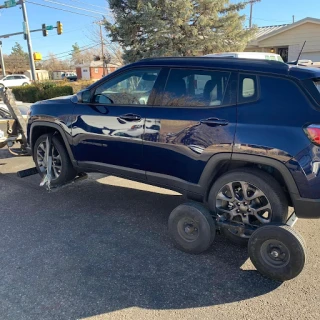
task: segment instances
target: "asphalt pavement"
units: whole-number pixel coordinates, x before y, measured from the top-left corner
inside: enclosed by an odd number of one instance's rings
[[[256,271],[248,258],[246,249],[233,245],[222,236],[217,235],[215,242],[209,251],[200,255],[192,255],[181,252],[174,247],[167,233],[167,220],[170,213],[176,206],[185,201],[181,195],[171,191],[101,174],[90,174],[88,179],[64,187],[49,193],[39,185],[41,179],[37,175],[21,179],[17,177],[16,172],[33,166],[30,157],[11,157],[6,149],[0,151],[0,320],[42,319],[240,319],[320,319],[320,276],[319,220],[299,220],[294,228],[306,239],[308,251],[308,261],[302,274],[297,278],[283,284],[263,277]]]

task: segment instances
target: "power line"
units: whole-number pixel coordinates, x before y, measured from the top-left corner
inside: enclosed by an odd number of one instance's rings
[[[84,11],[96,14],[101,14],[101,12],[90,10],[83,8],[70,5],[55,1],[48,0],[44,0],[42,1],[52,3],[54,4],[67,7],[72,8],[78,10]]]
[[[27,0],[26,1],[26,2],[31,4],[40,6],[49,8],[53,9],[67,12],[79,15],[95,18],[96,19],[101,18],[101,17],[90,15],[82,13],[80,13],[69,10],[58,8],[47,5],[41,4]]]
[[[84,1],[74,0],[68,0],[70,1],[79,3],[94,7],[105,9],[107,8],[102,6],[101,6],[88,3],[82,2]]]
[[[79,48],[81,52],[82,50],[83,49],[89,47],[91,48],[97,46],[97,44],[93,45],[93,43],[86,45]],[[54,54],[55,56],[64,55],[64,54],[72,52],[74,50],[70,50],[56,54]],[[43,57],[46,58],[50,56],[51,55],[48,55],[46,56]]]
[[[96,44],[96,45],[89,47],[85,49],[83,49],[78,51],[79,53],[84,51],[92,49],[98,46],[100,46]],[[65,57],[69,57],[72,51],[73,50],[67,51],[69,53],[63,56],[57,57],[57,59],[60,59],[58,60],[65,58]],[[43,59],[42,62],[48,61],[50,59]],[[54,56],[60,55],[62,53],[55,55],[54,53]],[[47,57],[49,57],[48,55]]]

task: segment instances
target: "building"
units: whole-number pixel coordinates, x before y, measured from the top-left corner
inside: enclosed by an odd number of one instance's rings
[[[103,76],[103,71],[104,71],[106,75],[114,71],[120,67],[120,65],[113,63],[109,63],[104,69],[103,66],[103,62],[101,61],[93,61],[89,63],[76,66],[76,71],[78,79],[87,80],[97,80],[102,78]]]
[[[286,25],[281,25],[265,27],[261,27],[259,28],[255,38],[249,42],[245,50],[245,51],[266,52],[273,52],[281,55],[285,62],[290,61],[295,61],[305,41],[306,43],[300,59],[307,60],[311,60],[315,62],[320,62],[320,19],[317,19],[308,17],[294,23]]]
[[[38,70],[37,68],[36,73],[36,80],[39,81],[45,80],[49,80],[49,72],[46,70]],[[28,70],[24,72],[24,75],[28,77],[30,80],[32,77],[31,72],[32,71]]]

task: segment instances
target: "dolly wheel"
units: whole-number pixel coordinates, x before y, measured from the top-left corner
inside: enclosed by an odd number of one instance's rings
[[[289,226],[285,225],[267,225],[259,228],[253,233],[249,240],[248,247],[249,256],[256,269],[262,274],[274,280],[282,281],[291,280],[300,274],[305,264],[306,258],[306,250],[304,242],[301,236]]]
[[[216,230],[214,221],[209,211],[199,203],[188,203],[187,204],[183,204],[174,209],[170,215],[168,223],[169,232],[176,246],[181,250],[189,253],[198,254],[208,249],[212,243],[215,237]]]

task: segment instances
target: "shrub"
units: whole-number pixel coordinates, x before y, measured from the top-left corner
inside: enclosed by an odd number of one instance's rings
[[[44,89],[44,90],[54,87],[58,86],[57,85],[57,83],[52,81],[44,81],[46,82],[41,82],[35,83],[35,86],[39,87],[40,89]]]
[[[55,98],[55,97],[72,95],[73,93],[73,88],[70,86],[55,86],[57,87],[52,87],[45,90],[44,89],[44,93],[43,100],[48,99]]]
[[[39,101],[40,99],[41,90],[35,86],[23,86],[21,87],[16,87],[12,89],[12,91],[14,95],[16,100],[24,102],[28,102],[33,103]]]
[[[20,87],[16,87],[12,89],[14,95],[17,100],[24,102],[32,103],[36,102],[40,100],[44,100],[53,98],[61,96],[72,95],[73,93],[73,88],[70,86],[52,86],[48,85],[44,86],[37,84],[36,85],[24,86]]]

